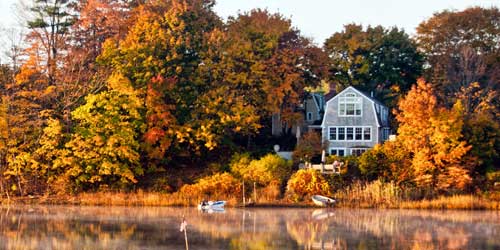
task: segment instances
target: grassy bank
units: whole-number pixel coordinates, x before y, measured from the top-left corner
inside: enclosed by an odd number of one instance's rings
[[[82,205],[103,206],[195,206],[199,201],[199,200],[181,196],[177,193],[172,194],[168,194],[156,192],[147,192],[140,191],[136,192],[105,192],[83,193],[75,195],[51,196],[42,196],[16,197],[9,199],[0,199],[1,203],[38,204]],[[226,197],[229,206],[236,206],[237,204],[236,200],[231,197]]]
[[[475,210],[500,210],[500,201],[496,201],[487,199],[482,197],[471,195],[453,195],[455,196],[443,197],[439,197],[435,199],[427,200],[427,199],[416,201],[404,201],[399,204],[398,208],[411,209],[452,209]]]
[[[40,196],[18,197],[8,199],[4,198],[0,199],[0,203],[5,204],[44,204],[77,205],[108,206],[194,206],[200,201],[179,196],[177,193],[171,194],[166,194],[154,192],[144,192],[140,191],[127,193],[123,192],[109,192],[83,193],[72,196]],[[451,209],[474,210],[500,210],[500,201],[490,199],[475,195],[464,195],[444,196],[433,199],[415,200],[403,200],[394,196],[379,196],[383,193],[373,193],[349,190],[352,192],[358,192],[359,196],[355,198],[350,198],[339,196],[336,197],[338,201],[338,207],[343,208],[370,208],[411,209]],[[308,201],[300,202],[292,202],[285,199],[278,199],[280,200],[260,202],[253,205],[256,207],[313,207],[312,203]],[[241,200],[234,197],[226,197],[229,207],[241,206]]]

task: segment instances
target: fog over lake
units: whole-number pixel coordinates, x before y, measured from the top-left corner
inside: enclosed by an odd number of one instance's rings
[[[179,229],[183,215],[187,220],[187,239],[190,250],[205,249],[390,249],[500,249],[500,211],[449,211],[407,210],[311,209],[244,209],[228,208],[222,212],[201,212],[194,208],[150,207],[91,207],[69,206],[1,206],[0,211],[0,249],[185,249],[185,234]]]

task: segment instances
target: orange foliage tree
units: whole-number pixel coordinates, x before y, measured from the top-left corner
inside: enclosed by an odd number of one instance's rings
[[[417,186],[440,191],[447,191],[453,189],[462,190],[466,189],[471,182],[470,171],[470,164],[465,161],[465,155],[470,148],[462,138],[463,114],[463,108],[461,103],[457,102],[452,109],[448,109],[439,107],[431,85],[420,79],[417,83],[403,99],[399,103],[399,109],[396,113],[396,118],[400,124],[398,131],[398,139],[411,156],[411,166],[414,176],[414,180]]]
[[[318,194],[322,195],[331,196],[331,190],[330,186],[322,174],[315,170],[311,169],[301,169],[292,175],[289,180],[287,186],[286,196],[290,197],[293,201],[300,201],[305,199],[309,196]]]

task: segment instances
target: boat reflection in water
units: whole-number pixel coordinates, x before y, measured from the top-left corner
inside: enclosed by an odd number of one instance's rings
[[[312,212],[311,216],[313,219],[318,220],[322,220],[327,219],[331,217],[335,216],[335,214],[333,210],[331,209],[316,209]]]
[[[207,208],[205,209],[199,209],[201,212],[206,213],[212,214],[213,213],[225,213],[225,209],[223,208]]]
[[[199,211],[195,208],[88,207],[66,206],[14,206],[0,208],[0,249],[184,249],[185,245],[184,233],[179,231],[179,224],[184,214],[187,224],[187,235],[190,249],[246,249],[250,250],[269,249],[472,249],[500,249],[500,213],[489,211],[427,211],[405,210],[287,209],[241,209],[227,208],[221,213],[214,211],[207,213]]]

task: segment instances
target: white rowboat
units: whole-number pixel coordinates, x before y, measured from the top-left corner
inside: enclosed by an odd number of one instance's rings
[[[202,202],[198,205],[198,209],[201,210],[209,210],[207,209],[218,210],[223,209],[226,202],[227,201],[209,201],[207,202]]]
[[[327,206],[333,206],[336,202],[336,200],[325,196],[319,195],[314,195],[313,194],[312,199],[315,205],[320,206],[326,207]]]

